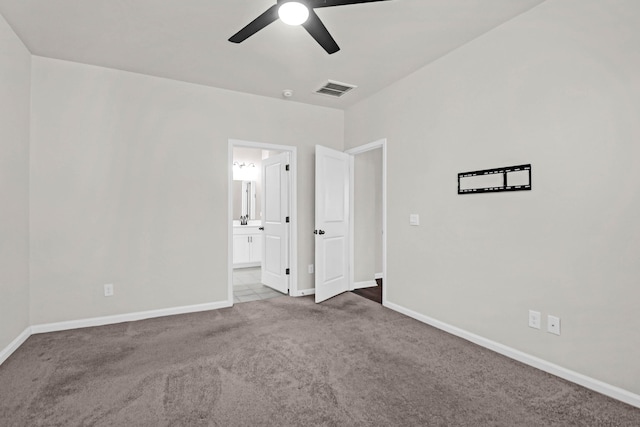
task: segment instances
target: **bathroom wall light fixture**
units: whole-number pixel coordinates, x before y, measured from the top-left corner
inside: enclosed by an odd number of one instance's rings
[[[249,167],[254,168],[256,167],[254,163],[251,163],[247,164],[244,162],[241,163],[237,162],[233,162],[233,166],[241,169],[244,167]]]

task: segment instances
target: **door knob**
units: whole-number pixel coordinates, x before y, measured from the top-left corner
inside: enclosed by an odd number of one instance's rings
[[[325,231],[323,230],[319,230],[319,234],[321,235],[325,234]]]
[[[264,230],[264,227],[259,227],[259,230],[262,231]]]

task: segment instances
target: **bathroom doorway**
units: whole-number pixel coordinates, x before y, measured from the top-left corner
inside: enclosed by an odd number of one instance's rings
[[[295,228],[295,147],[235,140],[229,140],[229,298],[229,302],[238,303],[266,299],[289,294],[295,292],[297,284],[295,266],[296,243]]]

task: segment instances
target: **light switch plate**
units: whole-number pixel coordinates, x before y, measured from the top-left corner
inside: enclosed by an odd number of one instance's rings
[[[529,310],[529,327],[537,329],[541,329],[541,313],[537,311],[531,310]]]
[[[419,219],[419,214],[410,214],[410,219],[409,217],[410,225],[414,226],[418,226],[420,222]]]

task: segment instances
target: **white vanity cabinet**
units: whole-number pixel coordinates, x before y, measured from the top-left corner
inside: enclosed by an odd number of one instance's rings
[[[245,267],[260,266],[262,259],[262,232],[258,226],[233,226],[233,267]]]

